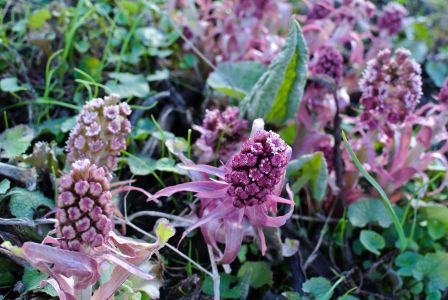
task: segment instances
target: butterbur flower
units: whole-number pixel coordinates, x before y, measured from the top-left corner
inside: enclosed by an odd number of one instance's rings
[[[393,35],[399,32],[402,28],[403,19],[407,15],[407,11],[402,5],[398,3],[393,2],[386,5],[383,10],[378,20],[378,26],[379,30],[385,32],[389,35]]]
[[[313,5],[308,12],[307,17],[310,20],[315,20],[322,19],[326,17],[331,13],[334,8],[333,0],[317,0]]]
[[[215,153],[217,153],[217,158],[225,162],[226,162],[237,149],[240,146],[248,128],[248,124],[246,120],[239,119],[239,109],[236,107],[227,107],[225,111],[222,112],[217,109],[211,110],[207,110],[201,126],[193,126],[193,128],[201,133],[201,137],[195,143],[196,153],[199,157],[199,163],[207,163],[212,161],[215,157]]]
[[[185,231],[184,236],[196,228],[200,227],[206,241],[213,249],[221,263],[231,263],[235,258],[240,248],[244,236],[252,234],[252,230],[258,234],[263,256],[266,250],[266,245],[262,227],[281,227],[291,215],[293,211],[294,204],[290,190],[287,188],[290,199],[286,199],[279,197],[284,185],[286,166],[291,156],[291,149],[275,132],[263,130],[263,123],[261,119],[254,122],[253,134],[241,147],[240,151],[234,154],[223,168],[218,168],[206,165],[196,165],[183,157],[183,160],[193,182],[180,184],[175,186],[165,188],[154,194],[154,198],[171,195],[182,191],[195,192],[197,197],[201,200],[200,217],[199,221]],[[288,204],[290,208],[286,215],[276,216],[278,203]],[[223,254],[217,243],[226,244]],[[212,179],[209,175],[215,176],[219,179]]]
[[[88,159],[100,167],[105,167],[106,172],[111,172],[116,168],[120,151],[126,149],[126,138],[131,130],[131,124],[128,118],[132,111],[127,103],[119,103],[118,95],[111,95],[102,99],[100,98],[94,99],[86,103],[78,117],[76,126],[72,130],[67,145],[68,154],[67,159],[70,163],[80,159]]]
[[[386,134],[391,135],[392,133],[391,126],[395,124],[401,124],[414,110],[422,94],[422,89],[421,70],[420,65],[411,58],[411,53],[406,49],[400,48],[395,51],[394,57],[389,49],[385,49],[379,52],[376,57],[368,62],[367,67],[359,83],[362,93],[361,102],[364,107],[361,117],[362,123],[367,124],[370,129],[383,129]]]
[[[40,284],[50,283],[59,294],[60,299],[77,300],[91,299],[98,300],[109,299],[128,277],[133,274],[147,280],[153,279],[152,275],[139,271],[138,266],[150,258],[153,253],[162,246],[174,233],[165,220],[161,220],[156,226],[157,235],[161,234],[158,241],[152,244],[129,239],[116,235],[112,230],[112,222],[113,206],[111,200],[112,194],[128,190],[137,190],[151,196],[137,187],[123,186],[111,191],[108,174],[104,169],[93,164],[87,158],[73,163],[71,172],[62,176],[59,181],[56,218],[57,218],[56,231],[58,238],[47,236],[42,244],[27,242],[19,249],[15,249],[13,253],[27,260],[31,265],[50,276],[50,278]],[[115,266],[108,281],[104,283],[92,294],[93,285],[99,280],[101,265],[107,261]]]
[[[314,66],[313,70],[315,74],[319,74],[326,75],[330,77],[335,80],[336,85],[340,85],[342,80],[343,70],[343,58],[340,52],[335,48],[331,46],[322,46],[318,51],[317,56],[318,54],[317,60]]]

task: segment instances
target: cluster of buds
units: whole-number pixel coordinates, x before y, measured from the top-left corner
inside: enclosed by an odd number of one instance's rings
[[[306,17],[310,20],[314,19],[315,20],[323,19],[324,18],[328,16],[334,8],[334,5],[332,0],[317,0],[310,9]]]
[[[407,116],[413,112],[422,94],[422,88],[421,69],[420,65],[411,58],[411,54],[407,49],[400,48],[395,51],[395,57],[393,57],[391,52],[388,48],[380,51],[375,58],[369,61],[366,69],[359,83],[362,93],[361,102],[364,108],[361,119],[371,129],[383,128],[386,134],[391,135],[390,124],[399,124],[403,122]]]
[[[399,32],[402,28],[403,19],[407,15],[407,11],[401,4],[397,3],[388,3],[384,8],[378,20],[378,26],[379,30],[385,32],[389,35],[393,35]]]
[[[288,147],[286,143],[281,139],[279,135],[271,131],[260,130],[252,137],[247,140],[242,146],[240,152],[235,154],[229,161],[226,168],[225,176],[225,180],[229,185],[227,192],[233,199],[233,206],[238,207],[251,206],[264,203],[267,195],[273,194],[274,187],[279,183],[285,171],[288,161],[288,157],[286,154]]]
[[[111,172],[116,168],[120,152],[126,148],[126,138],[131,130],[131,124],[128,118],[132,111],[127,103],[119,103],[119,99],[117,95],[111,95],[102,99],[100,98],[94,99],[85,104],[81,112],[78,117],[76,125],[71,132],[67,145],[68,154],[67,159],[70,163],[80,159],[88,159],[93,163],[101,167],[105,167],[107,172]]]
[[[239,109],[236,107],[227,107],[225,111],[221,112],[219,109],[207,110],[203,122],[202,126],[194,126],[193,128],[201,133],[201,137],[196,142],[196,151],[199,157],[201,163],[206,163],[212,161],[214,158],[215,151],[218,151],[218,156],[220,160],[227,161],[240,145],[245,136],[248,128],[248,124],[246,120],[239,119]]]
[[[84,159],[73,162],[71,172],[62,176],[59,181],[59,194],[57,202],[57,208],[56,217],[58,221],[56,231],[59,238],[61,238],[60,244],[61,248],[89,253],[92,248],[98,247],[104,244],[108,237],[111,229],[111,220],[114,208],[111,199],[112,195],[110,191],[110,186],[107,174],[104,169],[93,164],[88,159]]]
[[[446,79],[442,88],[440,91],[439,96],[438,94],[438,99],[440,103],[448,104],[448,79]]]
[[[331,46],[322,46],[318,51],[318,57],[316,63],[314,67],[314,74],[320,74],[327,75],[335,80],[336,85],[340,85],[342,80],[343,70],[343,58],[340,52],[335,48]]]

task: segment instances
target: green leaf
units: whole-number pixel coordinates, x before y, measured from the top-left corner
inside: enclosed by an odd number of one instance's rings
[[[428,225],[428,232],[430,236],[433,240],[437,240],[441,238],[445,235],[446,231],[446,226],[442,223],[436,220],[429,220]]]
[[[8,77],[0,80],[0,89],[5,92],[13,92],[11,93],[29,89],[25,86],[20,86],[18,83],[18,79],[15,77]]]
[[[3,179],[0,183],[0,195],[3,194],[5,194],[10,188],[10,181],[7,179]]]
[[[25,292],[33,291],[34,290],[43,292],[53,297],[57,297],[57,293],[54,289],[50,284],[46,284],[43,288],[39,288],[41,281],[46,280],[49,276],[35,269],[29,268],[25,268],[22,280],[25,290]]]
[[[159,81],[164,80],[169,78],[169,70],[165,69],[161,69],[163,70],[158,70],[153,74],[147,76],[146,79],[146,80],[151,82],[154,81]]]
[[[291,189],[296,193],[307,184],[310,188],[314,199],[318,201],[322,200],[326,194],[328,173],[326,161],[322,152],[316,152],[312,154],[304,155],[298,159],[290,161],[287,168],[287,177],[294,177],[295,179]]]
[[[325,278],[321,277],[313,277],[305,282],[302,286],[302,290],[307,293],[311,294],[316,299],[323,300],[327,300],[331,298],[332,294],[328,295],[328,292],[332,289],[331,282]]]
[[[442,223],[446,226],[448,226],[448,208],[444,206],[440,205],[433,205],[429,206],[419,207],[419,213],[422,218],[422,219],[429,220],[436,220]]]
[[[396,257],[395,264],[399,267],[398,274],[403,277],[412,276],[414,270],[418,261],[419,261],[421,257],[422,256],[417,253],[411,252],[405,252],[400,254]]]
[[[181,175],[185,175],[187,174],[186,170],[179,168],[174,159],[166,157],[165,157],[158,160],[157,161],[155,165],[155,169],[159,171],[169,172],[176,173]]]
[[[429,280],[428,288],[431,290],[440,290],[442,291],[448,288],[448,253],[444,252],[437,253],[426,254],[423,258],[418,261],[414,270],[413,275],[415,279],[420,281],[424,279]]]
[[[264,118],[267,122],[276,123],[284,123],[289,119],[294,117],[303,95],[304,86],[306,82],[307,74],[307,68],[308,52],[304,38],[299,23],[292,17],[290,23],[290,30],[284,46],[281,51],[270,64],[267,70],[259,79],[248,95],[241,101],[240,106],[241,112],[251,120],[258,118]]]
[[[109,80],[106,85],[110,92],[118,94],[122,98],[127,98],[133,96],[141,98],[148,96],[150,91],[149,86],[145,78],[141,73],[137,75],[129,73],[122,73],[112,72],[108,76],[116,80]]]
[[[29,25],[30,29],[37,29],[41,28],[45,26],[47,20],[51,19],[51,14],[49,10],[44,8],[33,12],[29,18]]]
[[[383,249],[385,245],[385,241],[383,237],[374,231],[368,230],[362,230],[360,236],[360,241],[365,248],[369,251],[377,255],[381,254],[380,253],[379,250]]]
[[[309,300],[309,298],[304,296],[301,296],[299,293],[295,292],[283,292],[282,295],[284,297],[288,300]]]
[[[433,61],[428,61],[425,65],[425,69],[426,71],[437,87],[441,88],[443,86],[445,79],[448,75],[448,68],[447,64],[440,61],[437,62]]]
[[[386,209],[379,199],[373,198],[368,199],[361,199],[353,203],[349,206],[347,215],[350,222],[353,226],[360,227],[364,227],[368,224],[376,222],[382,227],[385,228],[389,227],[392,223],[392,220],[390,218]]]
[[[101,61],[97,58],[92,56],[83,56],[79,63],[79,69],[90,75],[93,79],[98,81],[101,79],[102,65]],[[76,72],[76,77],[88,80],[85,75],[77,73]]]
[[[220,273],[220,294],[222,299],[240,298],[243,294],[243,290],[241,289],[239,285],[235,285],[238,283],[238,278],[232,275],[224,273]],[[207,276],[204,281],[202,287],[202,291],[206,294],[213,295],[213,282],[210,276]]]
[[[15,266],[9,261],[5,259],[0,259],[0,287],[11,286],[15,284],[17,280],[12,272],[13,271]]]
[[[10,210],[13,215],[18,218],[22,218],[33,219],[34,211],[40,206],[45,206],[50,208],[54,208],[54,201],[44,196],[41,192],[35,191],[32,192],[22,188],[17,187],[12,189],[8,192],[7,196],[10,196],[10,200],[9,205]]]
[[[148,175],[156,170],[156,165],[157,161],[147,156],[130,156],[125,158],[125,160],[128,164],[131,172],[135,175],[142,176]]]
[[[215,71],[210,74],[207,80],[207,84],[215,90],[237,99],[243,99],[251,90],[255,85],[260,77],[264,74],[267,68],[265,65],[251,61],[244,61],[242,62],[234,63],[228,62],[222,63],[218,65]]]
[[[243,264],[239,270],[237,276],[242,279],[248,272],[251,272],[250,283],[251,288],[259,288],[265,285],[271,286],[272,284],[273,273],[269,265],[265,262],[261,261],[257,262],[252,262],[248,261]]]
[[[159,243],[164,244],[173,236],[174,236],[175,232],[174,228],[170,226],[169,222],[165,220],[164,220],[157,222],[157,226],[155,231],[158,238]]]
[[[24,125],[19,125],[12,128],[5,130],[0,136],[0,157],[10,159],[15,157],[25,152],[29,147],[31,142],[34,137],[34,130]]]

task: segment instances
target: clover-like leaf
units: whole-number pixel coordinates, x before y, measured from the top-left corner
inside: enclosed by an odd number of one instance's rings
[[[380,200],[375,198],[371,198],[369,199],[362,199],[357,201],[353,203],[349,206],[347,215],[350,222],[353,226],[359,227],[363,227],[371,223],[378,223],[381,227],[386,228],[390,226],[392,222],[386,209]]]
[[[374,231],[368,230],[362,230],[360,236],[360,241],[365,248],[369,251],[379,256],[380,252],[379,250],[383,249],[385,245],[385,241],[383,237],[379,234]]]
[[[12,128],[5,130],[0,136],[0,157],[9,159],[14,158],[19,155],[25,152],[29,147],[34,136],[34,130],[24,125],[19,125]]]
[[[10,210],[13,215],[18,218],[23,218],[32,219],[35,211],[38,207],[43,206],[50,208],[54,208],[54,201],[44,196],[41,192],[35,191],[29,191],[26,189],[15,187],[8,192],[6,196],[10,196],[10,200],[9,205]]]

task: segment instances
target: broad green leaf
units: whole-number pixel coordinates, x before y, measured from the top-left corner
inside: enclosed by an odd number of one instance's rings
[[[51,19],[51,14],[49,10],[44,8],[33,12],[29,18],[29,25],[30,29],[37,29],[41,28],[45,25],[47,20]]]
[[[222,299],[230,299],[239,298],[243,295],[243,291],[238,283],[238,277],[224,273],[220,273],[220,294]],[[211,278],[207,276],[204,281],[202,286],[202,290],[205,294],[209,295],[213,295],[213,282]]]
[[[377,255],[381,254],[380,253],[379,250],[383,249],[385,245],[385,241],[383,237],[374,231],[368,230],[362,230],[360,236],[360,241],[365,248],[369,251]]]
[[[264,74],[267,68],[265,65],[251,61],[244,61],[235,63],[228,62],[222,63],[217,66],[216,70],[211,73],[210,74],[207,80],[207,84],[215,90],[234,98],[243,99],[251,90],[255,85],[260,77]]]
[[[48,279],[48,275],[45,274],[35,269],[25,268],[24,274],[23,275],[22,280],[25,290],[25,292],[33,291],[34,290],[43,292],[53,297],[57,297],[57,293],[54,289],[50,284],[46,284],[45,286],[41,288],[39,287],[42,280]]]
[[[323,300],[327,300],[331,299],[332,293],[328,294],[332,287],[331,282],[325,278],[321,277],[313,277],[305,282],[302,286],[302,290],[307,293],[311,294],[316,299]]]
[[[0,258],[0,287],[11,286],[15,284],[17,280],[16,279],[13,273],[13,271],[15,267],[15,265],[8,260]]]
[[[267,122],[276,123],[285,123],[288,119],[293,118],[296,112],[303,95],[304,86],[306,82],[307,74],[307,70],[308,50],[299,23],[291,17],[289,33],[285,45],[281,51],[270,64],[267,70],[259,79],[248,95],[241,101],[240,106],[241,112],[251,120],[258,118],[264,118]]]
[[[54,208],[54,201],[44,196],[41,192],[35,191],[32,192],[22,188],[17,187],[12,189],[8,192],[7,196],[10,196],[9,208],[11,213],[18,218],[23,218],[32,219],[35,211],[38,207],[43,206],[50,208]]]
[[[3,179],[0,183],[0,194],[5,194],[10,188],[10,181],[7,179]]]
[[[368,224],[376,222],[382,227],[385,228],[389,227],[393,223],[389,216],[387,210],[379,199],[371,198],[369,199],[361,199],[353,203],[349,206],[347,215],[350,222],[353,226],[360,227],[364,227]]]
[[[327,188],[327,183],[328,171],[326,162],[322,152],[317,152],[312,154],[304,155],[298,159],[290,161],[287,168],[287,177],[294,177],[294,182],[292,186],[293,191],[296,193],[306,185],[310,187],[314,199],[318,201],[322,200],[326,194]]]
[[[445,290],[448,286],[448,253],[444,252],[437,253],[433,253],[427,254],[417,262],[416,266],[413,272],[413,275],[415,279],[420,281],[424,279],[428,280],[429,282],[428,288],[431,290]]]
[[[250,281],[250,286],[253,288],[259,288],[265,285],[272,285],[272,281],[273,275],[272,271],[269,265],[265,262],[261,261],[257,262],[253,262],[247,261],[241,267],[238,272],[238,277],[243,278],[247,272],[251,272]]]
[[[8,77],[0,80],[0,89],[5,92],[13,92],[11,93],[29,89],[25,86],[23,86],[19,85],[18,80],[16,77]]]
[[[127,98],[133,96],[141,98],[148,96],[150,91],[148,83],[142,74],[121,73],[113,72],[109,74],[109,77],[116,80],[110,80],[105,84],[111,93],[116,93],[122,98]]]
[[[93,79],[98,81],[101,80],[102,65],[99,59],[95,57],[91,56],[85,56],[80,60],[79,65],[79,69],[90,75]],[[76,78],[81,78],[86,80],[89,78],[87,78],[82,74],[76,73]]]
[[[185,175],[187,174],[186,170],[179,168],[174,159],[166,157],[165,157],[158,160],[157,161],[155,165],[155,169],[159,171],[170,172],[176,173],[181,175]]]
[[[296,292],[286,292],[282,293],[283,298],[284,297],[288,300],[309,300],[309,298],[305,296],[303,296]]]
[[[437,87],[441,88],[442,87],[444,82],[448,75],[448,68],[447,64],[441,61],[436,62],[434,61],[428,61],[425,65],[425,69],[426,71]]]
[[[429,206],[419,207],[419,214],[422,219],[429,220],[436,220],[442,223],[446,226],[448,226],[448,208],[444,206],[440,205],[433,205]]]
[[[146,80],[151,82],[154,81],[159,81],[164,80],[169,78],[169,70],[165,69],[161,69],[163,70],[158,70],[153,74],[147,76],[146,79]]]
[[[24,125],[19,125],[12,128],[5,130],[0,136],[0,157],[10,159],[15,157],[25,152],[29,147],[31,142],[34,137],[34,130]]]
[[[408,276],[412,276],[412,275],[417,263],[421,257],[422,256],[417,253],[413,252],[406,252],[399,254],[396,258],[395,263],[399,268],[398,273],[399,275],[404,277]]]

